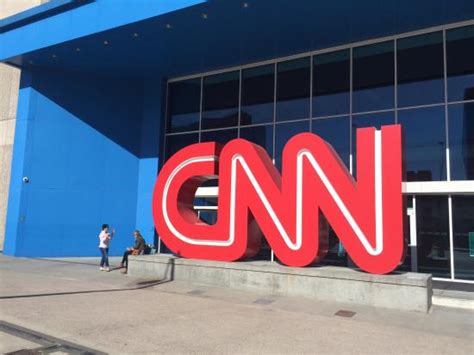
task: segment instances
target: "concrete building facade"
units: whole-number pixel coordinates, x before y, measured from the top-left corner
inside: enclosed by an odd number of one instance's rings
[[[5,235],[5,227],[9,185],[10,180],[11,166],[15,127],[15,121],[18,98],[18,92],[20,76],[20,69],[1,63],[0,66],[0,250],[3,250],[3,243]],[[0,3],[0,19],[5,18],[45,2],[45,0],[2,0]]]

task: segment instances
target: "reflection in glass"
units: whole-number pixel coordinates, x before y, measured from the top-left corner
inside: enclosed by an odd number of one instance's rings
[[[289,139],[299,133],[305,132],[309,132],[309,120],[307,121],[303,121],[277,124],[275,127],[275,165],[281,172],[281,164],[282,152],[284,147]]]
[[[201,78],[183,81],[170,83],[168,95],[169,99],[168,106],[167,132],[177,132],[199,130],[200,99]]]
[[[448,100],[453,101],[469,100],[474,99],[474,25],[446,31],[447,43],[446,42],[447,62]]]
[[[312,132],[318,135],[332,146],[348,169],[349,169],[350,147],[350,119],[348,116],[340,117],[312,120]]]
[[[449,141],[450,164],[451,172],[451,180],[474,180],[474,103],[467,103],[463,104],[448,105]]]
[[[273,125],[263,125],[259,126],[244,128],[240,128],[240,137],[258,145],[262,146],[267,152],[270,157],[274,156],[273,155]]]
[[[217,221],[217,210],[199,210],[198,215],[201,220],[210,225],[212,225],[216,223]]]
[[[352,174],[355,178],[357,175],[357,129],[361,128],[370,127],[374,127],[379,130],[383,125],[390,125],[395,123],[395,116],[393,110],[388,112],[375,113],[358,115],[353,116],[352,121],[351,133],[352,135],[352,159],[353,167]]]
[[[253,68],[245,69],[242,72],[242,86],[241,109],[241,114],[240,119],[241,125],[264,123],[268,123],[273,122],[274,96],[274,65],[272,64]]]
[[[211,207],[209,206],[216,207],[217,205],[217,198],[215,197],[199,197],[194,199],[194,206],[197,207]]]
[[[329,224],[328,243],[328,250],[326,256],[319,262],[315,265],[321,264],[320,265],[345,266],[352,266],[352,263],[348,254],[343,245],[338,238],[331,226]]]
[[[203,131],[201,134],[201,142],[216,142],[224,145],[231,140],[238,138],[238,130],[235,128],[233,129],[216,130],[210,131]],[[214,186],[218,186],[218,179],[210,179],[203,183],[203,186],[208,187]]]
[[[309,118],[310,103],[309,99],[310,93],[310,57],[309,57],[278,63],[277,86],[277,97],[276,120],[281,121]]]
[[[474,196],[452,196],[452,203],[453,225],[453,243],[454,277],[457,279],[474,280]]]
[[[444,70],[443,47],[443,36],[441,31],[433,33],[406,38],[398,40],[397,46],[398,102],[399,107],[403,107],[444,102]]]
[[[213,142],[217,142],[224,145],[225,144],[230,141],[230,140],[235,139],[238,137],[238,133],[237,129],[222,129],[224,130],[203,131],[201,134],[201,142],[206,142],[210,141]]]
[[[410,231],[411,233],[410,225],[411,221],[411,216],[415,214],[413,210],[413,196],[404,195],[404,205],[407,209],[403,211],[407,214],[404,225],[404,233],[405,251],[404,258],[401,264],[397,267],[396,271],[413,272],[417,272],[416,246],[411,244],[411,238]]]
[[[416,196],[416,203],[417,225],[417,248],[418,272],[431,273],[436,277],[450,278],[450,256],[448,212],[448,197],[444,196]]]
[[[402,124],[404,149],[404,158],[407,177],[407,181],[421,181],[446,180],[446,149],[445,126],[445,110],[444,106],[436,106],[435,107],[405,110],[398,111],[398,123]]]
[[[392,41],[355,48],[353,51],[353,112],[361,112],[394,108],[394,45]]]
[[[313,117],[325,116],[349,113],[350,97],[349,91],[350,89],[350,58],[349,50],[343,50],[341,51],[313,56]]]
[[[217,197],[200,197],[194,199],[194,208],[197,213],[199,218],[206,223],[211,225],[216,223],[217,219],[217,209],[212,209],[208,207],[213,207],[213,208],[217,207]]]
[[[166,136],[165,159],[170,158],[174,154],[183,148],[189,145],[199,142],[199,135],[196,133],[189,133],[191,134],[186,134],[170,135]]]
[[[202,129],[218,128],[234,126],[237,126],[238,120],[239,85],[239,71],[231,72],[215,75],[205,77],[203,84],[203,101],[202,124]]]

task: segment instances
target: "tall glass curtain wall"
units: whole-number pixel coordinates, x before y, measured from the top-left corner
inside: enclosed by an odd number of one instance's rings
[[[229,70],[219,74],[196,76],[191,79],[169,81],[166,130],[165,159],[189,144],[213,140],[224,143],[239,136],[264,147],[280,170],[282,151],[287,141],[296,134],[309,131],[319,135],[331,144],[353,175],[357,176],[356,148],[358,128],[399,123],[403,128],[406,181],[474,180],[474,25],[470,25],[407,37],[403,36],[366,45],[348,45],[346,49],[304,56],[290,60],[276,60],[272,63]],[[453,197],[454,258],[455,278],[474,279],[474,257],[469,256],[469,231],[474,232],[471,219],[465,217],[470,212],[474,216],[472,198]],[[426,216],[447,211],[448,196],[445,196],[446,205],[435,199],[422,200],[418,207],[420,216]],[[331,230],[331,250],[328,261],[338,264],[350,263]],[[431,241],[429,246],[424,245],[428,256],[433,249],[446,249],[446,241]],[[435,232],[439,226],[430,225],[418,233],[420,239],[427,240],[431,227]],[[419,258],[420,270],[433,271],[432,267]],[[442,277],[449,277],[451,270],[448,263],[448,268],[438,274]],[[439,220],[444,229],[450,220]],[[270,258],[266,252],[263,258]]]

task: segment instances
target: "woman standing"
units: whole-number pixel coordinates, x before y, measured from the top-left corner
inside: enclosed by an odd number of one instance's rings
[[[103,224],[102,226],[102,230],[99,235],[99,248],[101,252],[102,257],[100,263],[100,271],[104,271],[108,272],[110,271],[109,264],[108,256],[109,244],[110,240],[113,236],[115,232],[115,230],[112,231],[112,233],[109,233],[109,225],[107,224]]]

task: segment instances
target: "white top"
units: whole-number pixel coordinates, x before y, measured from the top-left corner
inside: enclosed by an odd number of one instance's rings
[[[107,248],[109,247],[109,243],[110,239],[108,238],[109,234],[103,230],[103,231],[100,232],[99,237],[99,248]]]

